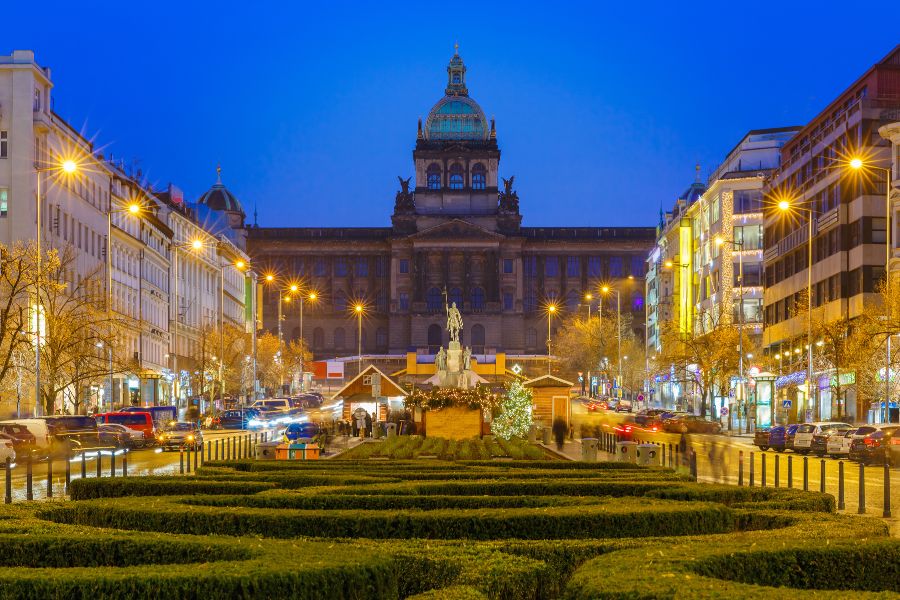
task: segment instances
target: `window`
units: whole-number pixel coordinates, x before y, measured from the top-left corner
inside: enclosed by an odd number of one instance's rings
[[[348,267],[346,259],[342,258],[337,258],[334,263],[334,271],[336,277],[346,277],[348,274]]]
[[[334,342],[334,348],[343,348],[345,344],[345,332],[343,328],[337,328],[334,332],[333,336]]]
[[[8,158],[8,131],[0,131],[0,158]]]
[[[610,257],[609,263],[610,277],[618,278],[623,276],[623,259],[620,257]]]
[[[578,291],[574,290],[570,290],[566,295],[566,310],[571,314],[576,314],[578,310],[580,303],[580,295]]]
[[[645,261],[643,257],[637,256],[631,257],[631,268],[630,275],[637,277],[642,277],[644,274]]]
[[[399,297],[399,311],[409,311],[409,296],[408,292],[400,292]]]
[[[41,91],[37,87],[34,91],[33,104],[33,111],[36,112],[41,110]]]
[[[427,188],[431,190],[441,190],[441,169],[439,165],[433,162],[427,169]]]
[[[559,263],[557,257],[547,257],[545,260],[545,276],[550,277],[557,277],[559,274]]]
[[[757,323],[762,321],[763,311],[763,303],[762,299],[745,299],[743,301],[743,323]],[[734,302],[733,318],[735,322],[740,322],[741,317],[740,310],[741,303],[738,298]]]
[[[523,303],[523,308],[525,312],[535,312],[537,305],[537,297],[536,293],[534,289],[530,289],[525,292]]]
[[[743,286],[746,287],[758,286],[762,285],[762,265],[759,263],[745,263],[743,266]],[[740,264],[736,263],[733,267],[734,279],[734,286],[740,286],[739,278],[740,276]]]
[[[588,260],[588,277],[601,277],[602,273],[601,261],[600,257],[590,257]]]
[[[484,354],[485,350],[485,330],[483,325],[479,324],[475,324],[472,328],[470,341],[472,348],[473,354]]]
[[[7,217],[8,213],[8,190],[4,188],[0,190],[0,218]]]
[[[437,287],[432,287],[427,292],[426,299],[427,311],[434,313],[442,310],[442,297],[441,292]]]
[[[385,267],[386,261],[383,256],[378,256],[375,260],[375,276],[381,278],[386,277],[386,271]]]
[[[379,289],[376,295],[376,311],[384,313],[388,312],[388,304],[387,291],[384,289]]]
[[[733,208],[734,214],[745,213],[754,213],[762,211],[762,192],[759,190],[738,190],[734,192]]]
[[[525,344],[527,348],[535,348],[537,345],[537,331],[533,328],[529,328],[526,332],[525,340]]]
[[[514,298],[513,293],[509,292],[503,292],[503,310],[510,311],[514,310]]]
[[[484,166],[480,163],[474,165],[472,172],[472,188],[476,190],[483,190],[486,186],[486,179]]]
[[[433,354],[437,353],[442,344],[442,331],[440,325],[436,324],[433,324],[428,327],[427,334],[427,342],[429,349],[429,353]]]
[[[463,167],[459,163],[455,163],[450,167],[449,188],[455,190],[460,190],[464,188],[464,178]]]
[[[380,349],[385,349],[388,345],[388,334],[386,329],[380,326],[376,331],[376,346]]]
[[[537,274],[537,260],[536,256],[524,256],[523,259],[523,267],[525,276],[530,277],[535,277]]]
[[[334,311],[339,313],[346,312],[347,308],[347,299],[345,293],[342,291],[338,291],[334,297]]]
[[[513,274],[513,259],[504,258],[503,261],[503,274]]]
[[[886,219],[882,217],[883,218],[872,218],[871,233],[871,243],[885,243],[886,239]]]
[[[471,297],[471,309],[475,312],[480,312],[484,310],[485,304],[485,293],[483,288],[479,287],[472,288]]]
[[[356,263],[356,276],[361,277],[368,277],[368,260],[365,258],[357,258]]]
[[[408,274],[409,272],[409,260],[407,259],[400,259],[399,264],[399,273],[402,274]]]
[[[763,229],[762,225],[746,225],[744,226],[735,226],[733,232],[733,239],[738,250],[758,250],[763,248]]]
[[[314,275],[318,277],[322,277],[326,276],[326,264],[324,260],[320,258],[315,260],[314,267]]]
[[[717,196],[711,203],[711,217],[710,215],[711,224],[714,224],[718,222],[720,218],[720,201]]]
[[[567,257],[567,277],[580,277],[580,261],[578,257]]]
[[[449,297],[449,301],[456,304],[458,308],[462,309],[463,305],[463,296],[462,291],[459,287],[455,287],[450,290]]]

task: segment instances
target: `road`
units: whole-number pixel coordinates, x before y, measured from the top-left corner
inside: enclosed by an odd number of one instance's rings
[[[753,468],[753,485],[789,487],[788,478],[789,469],[792,476],[792,487],[803,490],[804,464],[807,475],[807,489],[820,492],[824,478],[824,491],[839,499],[841,463],[843,463],[844,497],[844,511],[857,514],[859,506],[860,465],[855,462],[810,456],[806,457],[790,452],[778,453],[774,451],[762,452],[752,444],[752,437],[721,435],[687,434],[687,443],[697,454],[698,480],[737,485],[740,477],[740,463],[743,458],[743,485],[750,485],[751,457]],[[883,516],[885,472],[880,464],[863,468],[866,514]],[[627,422],[630,416],[608,412],[589,413],[574,410],[573,419],[577,438],[582,424],[600,426],[603,431],[614,432],[614,427]],[[671,450],[679,445],[681,434],[635,429],[631,432],[635,441],[665,445],[666,460],[668,465]],[[900,469],[889,469],[890,504],[893,515],[900,516]],[[763,464],[765,464],[765,479],[763,479]],[[776,483],[776,460],[778,479]]]
[[[153,475],[168,475],[180,473],[179,452],[163,452],[161,448],[150,447],[127,451],[127,472],[128,476]],[[264,432],[270,440],[278,433],[271,429],[251,432],[244,432],[236,430],[204,431],[204,442],[209,444],[215,459],[216,441],[219,442],[219,456],[224,457],[226,439],[230,448],[237,437],[249,435],[260,441]],[[32,467],[33,477],[33,496],[35,500],[47,498],[47,460],[35,462]],[[12,501],[26,500],[26,468],[24,462],[17,462],[12,471]],[[52,492],[55,497],[61,497],[65,492],[65,458],[55,458],[51,464]],[[85,473],[88,478],[97,477],[97,452],[84,452]],[[100,457],[101,477],[109,477],[112,460],[110,451],[102,451]],[[82,457],[80,454],[71,459],[71,479],[81,478]],[[124,451],[118,450],[115,457],[116,476],[122,476]]]

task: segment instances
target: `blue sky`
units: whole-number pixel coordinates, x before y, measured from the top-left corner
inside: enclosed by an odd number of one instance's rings
[[[173,181],[193,200],[214,182],[216,162],[221,162],[224,182],[242,201],[249,216],[257,205],[261,226],[388,226],[399,175],[411,176],[416,123],[443,94],[447,64],[456,41],[468,68],[467,81],[471,96],[496,120],[503,176],[515,175],[525,225],[655,225],[660,205],[668,209],[693,178],[695,162],[708,174],[749,129],[803,124],[900,41],[898,3],[760,2],[529,3],[525,2],[328,2],[159,2],[147,3],[41,3],[40,18],[28,2],[5,6],[1,53],[33,48],[39,63],[53,68],[55,110],[115,155],[137,163],[157,187]]]

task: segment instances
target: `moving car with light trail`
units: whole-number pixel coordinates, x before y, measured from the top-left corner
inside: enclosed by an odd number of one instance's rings
[[[201,449],[203,444],[203,439],[202,432],[197,423],[191,422],[175,422],[170,424],[158,434],[157,441],[158,445],[164,450],[191,449]]]

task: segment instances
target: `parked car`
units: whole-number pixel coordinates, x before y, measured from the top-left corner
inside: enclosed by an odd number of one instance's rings
[[[850,447],[858,428],[852,428],[845,430],[837,430],[828,436],[826,443],[826,453],[833,458],[839,458],[849,456]]]
[[[766,429],[757,429],[754,434],[754,444],[764,452],[771,448],[777,451],[783,451],[785,444],[785,434],[786,426],[780,425],[776,425]]]
[[[23,451],[34,449],[36,444],[36,436],[28,430],[25,425],[13,423],[0,423],[0,432],[11,439],[16,450],[20,453]]]
[[[672,417],[663,421],[663,430],[668,432],[679,433],[707,433],[716,434],[721,432],[721,424],[717,421],[707,420],[695,415],[685,414]]]
[[[144,436],[143,432],[131,429],[122,425],[114,423],[103,423],[98,425],[98,432],[101,445],[119,448],[132,448],[144,445]]]
[[[894,446],[896,441],[900,441],[900,425],[890,424],[873,424],[859,427],[851,443],[848,459],[865,464],[883,463],[889,446]]]
[[[127,411],[129,412],[120,412],[102,413],[95,415],[98,425],[106,423],[118,424],[141,433],[140,437],[135,439],[135,444],[140,446],[152,444],[155,440],[156,432],[157,427],[152,418],[152,414],[149,412]]]
[[[0,422],[0,426],[20,426],[25,427],[30,434],[34,437],[34,447],[39,452],[44,452],[51,446],[51,435],[49,427],[46,421],[40,418],[31,418],[27,419],[19,419]]]
[[[201,449],[203,444],[203,436],[198,424],[194,422],[175,422],[170,424],[158,434],[157,441],[158,445],[164,450],[189,449]]]
[[[628,412],[628,413],[632,412],[632,405],[631,401],[625,400],[620,400],[615,407],[615,412]]]
[[[800,427],[800,424],[791,424],[786,426],[785,435],[784,450],[794,450],[794,441],[797,429]]]
[[[149,406],[148,407],[134,406],[123,408],[120,412],[146,412],[150,413],[154,425],[154,429],[159,430],[167,426],[169,423],[177,421],[178,417],[178,410],[176,406]]]
[[[0,437],[0,463],[5,463],[8,459],[13,463],[16,459],[16,454],[13,441],[7,437]]]
[[[822,435],[824,431],[829,431],[839,426],[845,429],[851,427],[849,424],[841,422],[816,422],[800,424],[796,431],[793,442],[793,448],[795,452],[802,454],[809,454],[813,448],[813,438],[817,435]],[[821,440],[821,450],[824,455],[824,436]]]
[[[830,436],[836,434],[844,434],[853,427],[846,424],[837,424],[832,426],[826,426],[822,427],[820,432],[813,435],[812,441],[810,447],[810,451],[820,457],[824,456],[827,452],[827,441]]]
[[[80,415],[54,415],[40,418],[46,422],[50,438],[50,454],[62,454],[83,449],[94,448],[100,446],[99,436],[96,421],[93,417]]]

